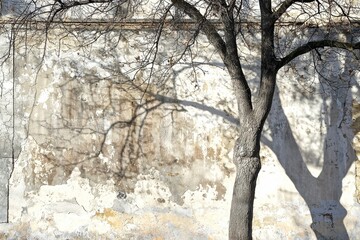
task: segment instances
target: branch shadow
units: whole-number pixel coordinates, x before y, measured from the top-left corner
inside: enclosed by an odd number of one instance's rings
[[[59,115],[54,114],[49,118],[38,122],[39,128],[49,130],[37,135],[49,136],[52,140],[51,144],[47,140],[42,143],[45,149],[49,146],[63,146],[52,149],[57,151],[63,162],[57,165],[55,156],[47,155],[45,160],[53,167],[51,171],[62,166],[68,175],[75,166],[79,165],[89,179],[101,171],[104,178],[99,180],[108,180],[114,173],[119,176],[119,185],[131,185],[124,178],[135,179],[143,169],[138,159],[143,155],[142,145],[160,140],[151,138],[143,139],[143,130],[146,120],[152,117],[148,113],[157,107],[160,112],[163,103],[195,108],[221,118],[233,125],[239,125],[238,120],[225,111],[195,101],[181,100],[158,94],[152,94],[144,104],[140,103],[143,98],[143,94],[127,95],[135,88],[121,89],[121,85],[114,85],[113,79],[97,79],[92,88],[90,83],[87,98],[82,99],[85,84],[78,79],[73,80],[59,87],[62,91],[58,96],[64,96]],[[272,141],[263,136],[262,141],[272,149],[291,180],[309,207],[313,220],[312,227],[320,240],[326,234],[334,234],[340,239],[349,239],[343,220],[347,212],[340,202],[342,191],[342,180],[348,171],[355,158],[354,150],[351,145],[351,134],[346,124],[339,123],[337,112],[341,112],[342,105],[336,104],[352,101],[352,94],[339,93],[345,89],[337,88],[330,96],[330,106],[327,111],[330,119],[327,123],[324,150],[324,165],[321,173],[318,177],[314,177],[309,170],[289,123],[279,97],[279,91],[275,92],[273,108],[268,120]],[[169,159],[168,162],[161,162],[162,166],[171,166],[171,171],[177,166],[186,167],[187,162],[180,164],[178,159]],[[108,93],[115,98],[100,98],[101,91],[97,83],[103,84],[104,95]],[[117,90],[125,94],[130,98],[120,98],[111,92]],[[160,130],[161,126],[149,125],[145,128],[150,132],[152,127]],[[170,109],[170,113],[184,110],[175,107]],[[84,74],[83,79],[87,79],[94,74],[90,71],[88,76]],[[47,123],[55,115],[56,121]],[[64,140],[53,136],[67,136]],[[130,111],[131,118],[123,116]],[[80,145],[79,149],[74,149],[76,143]],[[132,106],[122,104],[125,100]],[[116,115],[117,112],[122,112],[124,115]],[[63,78],[73,79],[71,75]],[[90,124],[94,127],[89,127],[90,121],[96,121]],[[199,159],[205,157],[199,153]],[[341,100],[339,96],[347,96]],[[109,164],[109,158],[114,162]],[[96,100],[103,99],[103,103]],[[74,163],[73,159],[80,160]],[[56,175],[50,178],[57,179]],[[109,144],[103,144],[109,140]],[[159,119],[166,117],[162,115]],[[183,161],[193,161],[193,159]]]

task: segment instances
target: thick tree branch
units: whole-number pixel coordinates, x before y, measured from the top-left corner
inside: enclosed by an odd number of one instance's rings
[[[180,10],[185,13],[191,18],[197,21],[200,25],[201,29],[207,37],[209,41],[215,48],[219,53],[222,59],[224,59],[226,55],[226,46],[223,40],[216,30],[212,23],[207,20],[194,6],[182,0],[172,0],[173,5]]]
[[[229,10],[229,6],[227,5],[225,0],[218,1],[219,11],[221,15],[221,19],[224,25],[224,40],[219,34],[212,23],[207,20],[194,6],[182,0],[172,0],[173,5],[180,10],[184,12],[191,18],[198,22],[200,25],[201,29],[207,37],[209,41],[219,53],[230,75],[238,103],[238,107],[240,118],[243,117],[248,116],[252,110],[251,95],[251,91],[248,85],[240,63],[237,47],[234,18],[233,17],[233,12]]]
[[[323,40],[319,41],[312,41],[305,44],[301,46],[294,50],[286,56],[279,61],[278,62],[278,66],[277,68],[279,69],[284,66],[291,61],[299,56],[300,56],[318,48],[330,47],[343,49],[345,50],[352,51],[356,49],[360,49],[360,42],[354,43],[344,42],[329,40]]]
[[[272,0],[259,0],[259,2],[261,13],[261,17],[263,20],[264,14],[267,15],[272,13],[272,9],[271,4],[272,6]]]
[[[59,3],[63,9],[68,9],[73,7],[78,6],[86,5],[96,3],[110,3],[114,1],[110,0],[89,0],[71,1],[66,1],[56,0],[55,2]],[[126,2],[126,0],[123,0],[117,3],[118,4],[120,5]]]
[[[246,116],[252,111],[251,92],[245,77],[240,60],[238,50],[238,46],[236,37],[235,24],[232,6],[228,6],[225,0],[220,0],[220,10],[221,20],[224,25],[224,36],[226,44],[226,57],[227,58],[223,59],[231,77],[233,86],[238,103],[238,108],[240,117]]]
[[[276,70],[276,60],[274,50],[274,36],[275,20],[273,16],[272,8],[271,4],[271,0],[259,0],[260,7],[261,13],[261,69],[260,84],[259,93],[256,99],[254,104],[254,108],[256,113],[256,117],[261,120],[261,125],[263,124],[270,110],[274,91],[275,89],[277,68]]]
[[[231,13],[234,9],[236,5],[236,0],[232,0],[230,1],[228,7],[229,5],[229,11],[231,11]]]
[[[40,6],[36,6],[37,2],[36,0],[30,2],[28,8],[31,9],[30,5],[34,3],[34,9],[28,13],[24,12],[20,14],[17,20],[19,22],[25,22],[31,20],[43,20],[44,16],[47,20],[46,20],[49,24],[55,21],[56,17],[61,14],[75,7],[87,6],[92,4],[104,6],[108,6],[114,2],[114,0],[56,0],[47,2]],[[126,3],[129,0],[119,0],[116,4],[119,6]]]

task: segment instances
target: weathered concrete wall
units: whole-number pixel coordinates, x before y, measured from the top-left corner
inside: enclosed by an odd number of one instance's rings
[[[165,79],[165,88],[159,88],[160,84],[144,82],[147,72],[137,72],[132,81],[124,74],[138,65],[143,42],[141,33],[113,33],[112,37],[117,47],[101,38],[94,45],[81,48],[72,36],[58,31],[49,41],[44,56],[42,41],[35,38],[27,45],[17,42],[15,62],[8,61],[8,69],[15,65],[15,122],[16,146],[22,146],[10,182],[10,223],[0,225],[3,238],[82,239],[226,239],[234,169],[231,160],[237,125],[235,106],[227,76],[207,45],[198,44],[195,61],[207,63],[198,65],[195,78],[193,68],[186,63],[171,67],[172,54],[165,45],[161,52],[163,68],[159,67],[157,75],[170,67]],[[328,224],[345,225],[350,238],[356,238],[359,234],[360,205],[355,201],[355,178],[353,142],[357,150],[356,127],[359,71],[349,75],[340,59],[337,67],[332,65],[333,71],[324,71],[335,82],[344,77],[346,87],[333,88],[310,83],[298,78],[306,62],[281,73],[272,111],[262,139],[262,169],[259,176],[255,202],[254,235],[255,239],[315,239],[310,226],[312,219],[328,218]],[[249,65],[245,71],[249,79],[257,79],[256,66]],[[257,58],[256,51],[247,53],[249,61]],[[145,87],[154,94],[142,94]]]
[[[3,76],[11,77],[6,79],[2,78],[0,82],[0,110],[1,114],[0,119],[0,222],[6,222],[8,218],[7,219],[8,201],[8,180],[10,176],[12,164],[12,157],[16,147],[18,149],[19,145],[14,142],[15,138],[14,133],[14,125],[13,96],[13,84],[11,75],[12,69],[11,65],[8,61],[2,64],[1,73],[2,71]],[[6,48],[5,45],[9,43],[8,39],[4,35],[0,34],[0,40],[2,43],[0,49],[0,51],[4,53]]]
[[[360,147],[359,149],[360,143],[360,134],[359,136],[360,128],[360,106],[359,102],[355,101],[354,101],[352,106],[352,110],[353,114],[352,113],[353,121],[352,127],[354,130],[354,150],[356,151],[357,159],[356,163],[355,164],[356,184],[356,194],[358,202],[360,203],[360,163],[359,159],[360,155]]]
[[[7,222],[8,201],[8,190],[9,170],[9,164],[8,159],[4,158],[6,159],[1,159],[0,166],[2,170],[1,169],[0,176],[0,202],[1,200],[0,209],[0,221],[3,222]]]

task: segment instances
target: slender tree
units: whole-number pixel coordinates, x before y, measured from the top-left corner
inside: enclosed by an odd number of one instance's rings
[[[257,176],[261,167],[260,156],[260,138],[264,123],[270,110],[276,82],[276,77],[279,70],[295,58],[318,48],[331,47],[351,50],[360,48],[360,42],[343,42],[328,38],[307,42],[291,51],[283,57],[277,55],[275,51],[275,27],[285,13],[295,4],[304,4],[309,3],[320,4],[316,1],[298,1],[294,0],[281,2],[277,7],[273,9],[271,0],[259,1],[260,10],[261,54],[261,68],[259,92],[254,97],[249,86],[241,64],[237,41],[236,16],[242,12],[238,12],[241,7],[237,1],[209,1],[210,5],[215,5],[220,19],[223,24],[223,36],[218,32],[208,19],[193,5],[188,2],[180,0],[172,0],[173,5],[184,12],[191,18],[198,22],[203,22],[202,30],[207,37],[209,42],[216,48],[227,69],[234,88],[234,92],[238,105],[240,126],[239,131],[239,137],[235,142],[233,160],[237,168],[231,208],[229,232],[229,239],[251,239],[254,196]],[[349,15],[344,12],[345,17]]]
[[[119,21],[126,21],[129,16],[128,11],[120,10],[120,7],[133,10],[131,16],[136,19],[136,14],[144,14],[153,19],[152,24],[157,27],[153,39],[153,45],[148,49],[148,53],[143,61],[143,66],[153,66],[157,57],[158,49],[167,35],[165,31],[168,27],[180,26],[180,31],[188,31],[191,36],[185,45],[183,53],[190,51],[199,35],[204,35],[220,57],[229,75],[237,105],[240,126],[238,130],[238,137],[235,142],[233,160],[236,167],[236,176],[233,191],[229,228],[229,239],[233,240],[242,239],[252,239],[253,204],[257,177],[261,167],[260,156],[260,139],[263,127],[271,107],[276,84],[276,78],[279,70],[298,57],[313,51],[319,55],[319,48],[335,48],[355,52],[360,48],[359,36],[352,31],[352,25],[358,21],[359,9],[353,1],[348,2],[308,0],[284,0],[280,1],[264,0],[255,1],[233,0],[173,0],[156,2],[122,0],[118,1],[106,0],[57,0],[49,2],[42,2],[33,0],[27,9],[22,12],[18,20],[23,22],[30,21],[36,18],[41,19],[49,26],[54,23],[63,24],[69,10],[76,8],[83,8],[90,12],[84,21],[103,14],[101,18],[110,22]],[[242,45],[246,40],[241,40],[244,36],[244,23],[260,35],[260,39],[256,46],[260,53],[260,72],[256,91],[250,87],[249,80],[244,72],[242,56]],[[309,29],[309,36],[301,37],[295,34],[293,39],[286,38],[286,45],[281,39],[281,34],[276,30],[288,27]],[[343,29],[346,24],[351,41],[342,41],[338,34],[334,34],[337,29]],[[176,64],[186,54],[181,54],[171,61],[171,65]],[[320,35],[313,29],[326,28],[327,32]],[[148,2],[149,12],[144,6],[144,2]]]

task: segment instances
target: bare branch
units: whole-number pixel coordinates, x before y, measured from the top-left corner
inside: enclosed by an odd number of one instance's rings
[[[234,7],[235,9],[236,4],[236,0],[231,0],[229,3],[229,10],[232,11],[233,11]]]
[[[315,0],[285,0],[280,6],[273,14],[273,15],[276,21],[278,19],[295,3],[309,3],[317,1]]]
[[[191,18],[198,22],[201,28],[201,29],[207,37],[209,41],[215,48],[219,53],[222,59],[224,59],[226,55],[226,47],[225,43],[221,37],[216,30],[216,29],[213,24],[209,21],[192,5],[182,0],[172,0],[172,4],[173,3],[175,7],[184,12]]]
[[[356,49],[360,49],[360,42],[354,43],[345,42],[329,40],[323,40],[319,41],[311,41],[301,46],[294,50],[278,62],[278,69],[279,69],[294,59],[313,50],[320,48],[329,47],[338,48],[350,51],[352,51]]]

